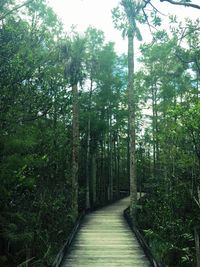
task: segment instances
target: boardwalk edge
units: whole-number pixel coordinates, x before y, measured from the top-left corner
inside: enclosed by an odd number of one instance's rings
[[[130,228],[135,235],[138,241],[143,249],[144,252],[151,264],[151,267],[167,267],[158,261],[154,256],[151,251],[151,250],[143,236],[140,232],[136,225],[134,224],[133,223],[130,217],[128,212],[129,208],[128,208],[126,209],[125,209],[123,214]]]
[[[66,255],[68,250],[78,231],[82,221],[85,215],[85,212],[82,212],[77,219],[74,226],[65,243],[61,249],[58,253],[52,265],[52,267],[60,267],[62,263],[64,258]]]

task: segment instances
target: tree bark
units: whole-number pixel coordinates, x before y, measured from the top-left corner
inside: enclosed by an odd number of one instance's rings
[[[115,198],[118,199],[119,199],[119,171],[118,156],[118,130],[117,130],[114,135],[114,145],[113,143],[114,147],[114,174],[116,182],[115,185]]]
[[[171,4],[182,6],[196,8],[196,9],[200,9],[200,5],[195,4],[187,2],[177,2],[173,0],[160,0],[160,2],[169,2]]]
[[[74,218],[76,218],[78,214],[78,172],[79,166],[78,162],[79,154],[79,121],[78,102],[78,88],[77,84],[75,84],[72,86],[73,106],[73,117],[72,121],[73,133],[73,137],[72,156],[72,210],[74,214]]]
[[[128,97],[129,119],[129,158],[130,186],[130,214],[133,221],[135,220],[136,207],[137,199],[137,192],[136,171],[135,150],[135,98],[134,77],[134,33],[133,31],[129,31],[128,36]]]
[[[109,106],[108,117],[108,146],[109,166],[109,186],[108,191],[109,189],[108,196],[108,200],[111,201],[113,200],[113,160],[112,137],[112,118],[111,109]]]
[[[92,155],[92,160],[91,158],[92,164],[91,172],[92,182],[92,201],[93,207],[96,203],[96,197],[97,193],[96,190],[97,192],[96,186],[97,182],[96,175],[97,170],[96,169],[96,156],[95,151]]]
[[[153,130],[152,128],[153,134],[153,176],[155,179],[158,174],[158,166],[159,154],[158,137],[158,119],[157,102],[157,91],[156,84],[152,84],[152,110],[153,116],[152,120]]]
[[[91,78],[89,97],[88,117],[87,134],[87,145],[86,162],[86,209],[90,209],[91,205],[90,200],[91,202],[90,185],[90,173],[89,169],[90,163],[90,147],[91,129],[91,104],[92,98],[93,82]]]
[[[200,267],[200,247],[199,234],[199,230],[200,228],[198,227],[197,226],[194,230],[195,240],[196,255],[197,265],[197,267]]]

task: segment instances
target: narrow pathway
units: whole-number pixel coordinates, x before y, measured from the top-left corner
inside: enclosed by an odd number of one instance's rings
[[[62,267],[149,267],[150,265],[134,234],[131,231],[123,216],[123,211],[128,205],[129,198],[127,198],[92,213],[86,216],[67,256],[63,263]]]

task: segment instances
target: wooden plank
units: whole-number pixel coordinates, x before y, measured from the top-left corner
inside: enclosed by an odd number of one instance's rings
[[[62,267],[117,267],[121,266],[132,267],[146,267],[150,266],[148,261],[136,238],[129,228],[122,215],[124,210],[128,205],[129,198],[127,198],[87,215],[76,237],[68,254],[63,262]]]

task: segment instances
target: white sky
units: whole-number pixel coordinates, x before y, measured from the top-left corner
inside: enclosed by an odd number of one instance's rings
[[[49,0],[49,3],[53,8],[56,13],[63,23],[66,31],[70,31],[71,25],[77,25],[77,30],[80,32],[84,32],[88,26],[92,26],[105,32],[106,41],[110,41],[115,42],[115,50],[120,53],[127,53],[127,41],[122,39],[121,32],[115,29],[112,20],[111,10],[119,4],[119,0]],[[192,8],[188,8],[176,6],[168,3],[162,3],[158,0],[153,0],[153,2],[157,8],[165,14],[176,14],[180,20],[185,17],[196,18],[200,17],[200,11]],[[148,27],[142,28],[142,32],[143,40],[147,41],[151,39]],[[200,3],[200,0],[193,0],[196,4]],[[165,20],[164,24],[166,28],[168,24]]]

